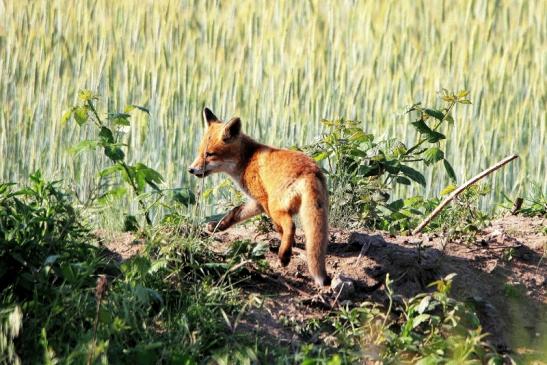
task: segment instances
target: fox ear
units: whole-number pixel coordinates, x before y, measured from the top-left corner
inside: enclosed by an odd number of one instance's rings
[[[209,125],[214,122],[220,122],[219,120],[209,108],[205,107],[203,110],[203,118],[205,122]]]
[[[225,124],[223,136],[223,141],[227,142],[233,139],[239,135],[241,131],[241,121],[239,117],[235,117],[230,120]]]

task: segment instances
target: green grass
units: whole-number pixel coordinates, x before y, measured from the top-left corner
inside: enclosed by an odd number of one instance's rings
[[[63,128],[59,121],[64,110],[75,103],[79,89],[89,88],[102,95],[104,104],[111,110],[130,102],[150,107],[151,118],[139,117],[131,128],[130,159],[144,162],[164,174],[167,187],[196,184],[185,171],[193,157],[202,129],[200,110],[206,104],[223,117],[241,115],[246,132],[268,143],[283,146],[308,143],[321,132],[320,120],[344,117],[361,120],[367,130],[375,134],[411,139],[413,132],[403,113],[404,107],[419,99],[432,105],[441,87],[469,90],[473,105],[456,113],[457,123],[450,133],[447,154],[462,181],[514,151],[522,157],[490,178],[493,194],[488,198],[501,202],[501,190],[513,195],[525,189],[530,178],[547,190],[546,149],[545,88],[545,59],[543,50],[546,45],[545,2],[490,1],[448,2],[344,1],[304,2],[282,1],[181,2],[167,1],[116,1],[76,2],[62,0],[25,2],[11,1],[0,3],[0,46],[0,181],[20,181],[38,167],[48,176],[73,180],[85,196],[93,186],[90,176],[107,162],[89,153],[74,161],[67,148],[92,131],[70,126]],[[435,181],[423,193],[435,196],[446,184],[444,175],[434,177],[432,169],[426,175],[427,181]]]
[[[0,184],[0,341],[0,363],[91,364],[123,363],[148,364],[351,364],[369,360],[380,360],[385,364],[412,363],[485,363],[502,364],[503,357],[487,344],[478,319],[470,307],[449,297],[453,274],[433,283],[437,290],[402,301],[391,289],[393,281],[386,277],[387,306],[365,301],[355,308],[333,307],[319,319],[303,321],[282,317],[283,330],[294,334],[295,343],[286,344],[272,334],[266,322],[264,328],[249,321],[251,311],[265,312],[263,292],[242,288],[253,284],[252,273],[267,272],[268,264],[264,256],[268,245],[246,241],[234,241],[224,253],[211,251],[211,238],[186,235],[181,230],[187,223],[182,215],[179,222],[158,224],[142,233],[144,248],[142,252],[122,262],[116,261],[96,243],[96,239],[87,225],[81,222],[80,211],[72,206],[73,200],[55,183],[45,181],[37,172],[31,178],[32,184],[21,189],[9,184]]]

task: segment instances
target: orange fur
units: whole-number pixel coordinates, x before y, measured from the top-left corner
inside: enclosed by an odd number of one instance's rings
[[[306,239],[306,248],[308,268],[315,281],[320,285],[330,285],[330,280],[325,269],[325,257],[328,240],[328,194],[325,178],[317,165],[311,158],[300,152],[276,148],[260,144],[241,132],[241,122],[239,118],[234,118],[223,124],[209,109],[204,108],[204,117],[208,127],[200,146],[198,156],[188,170],[197,176],[202,177],[218,172],[227,173],[251,199],[245,204],[235,208],[220,221],[209,227],[221,230],[227,229],[232,225],[264,212],[271,217],[276,228],[281,235],[281,244],[279,250],[279,259],[285,267],[290,261],[295,231],[293,216],[299,213]]]

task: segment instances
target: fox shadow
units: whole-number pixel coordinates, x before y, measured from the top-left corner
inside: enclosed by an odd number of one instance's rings
[[[371,235],[359,232],[353,232],[346,241],[329,243],[327,255],[327,266],[332,276],[343,276],[353,281],[355,290],[348,299],[354,305],[366,301],[373,302],[386,306],[389,298],[384,284],[388,274],[391,281],[391,288],[395,301],[402,305],[403,301],[423,292],[430,292],[435,289],[432,283],[454,273],[450,296],[466,303],[475,311],[485,332],[491,333],[490,342],[501,352],[537,341],[537,333],[544,333],[547,328],[547,305],[528,295],[526,289],[520,288],[508,290],[511,271],[508,266],[490,256],[462,257],[451,254],[423,243],[419,245],[405,245],[389,241],[380,235]],[[307,278],[305,265],[291,263],[283,278],[289,285],[310,293],[318,293],[311,280]],[[521,244],[515,251],[515,259],[535,265],[540,264],[542,257],[536,252]],[[287,294],[290,290],[280,285],[269,286],[269,291],[275,295]],[[318,306],[326,311],[330,310],[327,305],[307,300],[301,302]],[[295,247],[302,249],[301,243]]]

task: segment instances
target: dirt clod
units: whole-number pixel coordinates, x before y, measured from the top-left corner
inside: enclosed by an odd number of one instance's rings
[[[331,286],[333,290],[333,294],[336,301],[341,301],[351,297],[355,292],[355,286],[353,280],[348,277],[338,274],[333,280]]]

